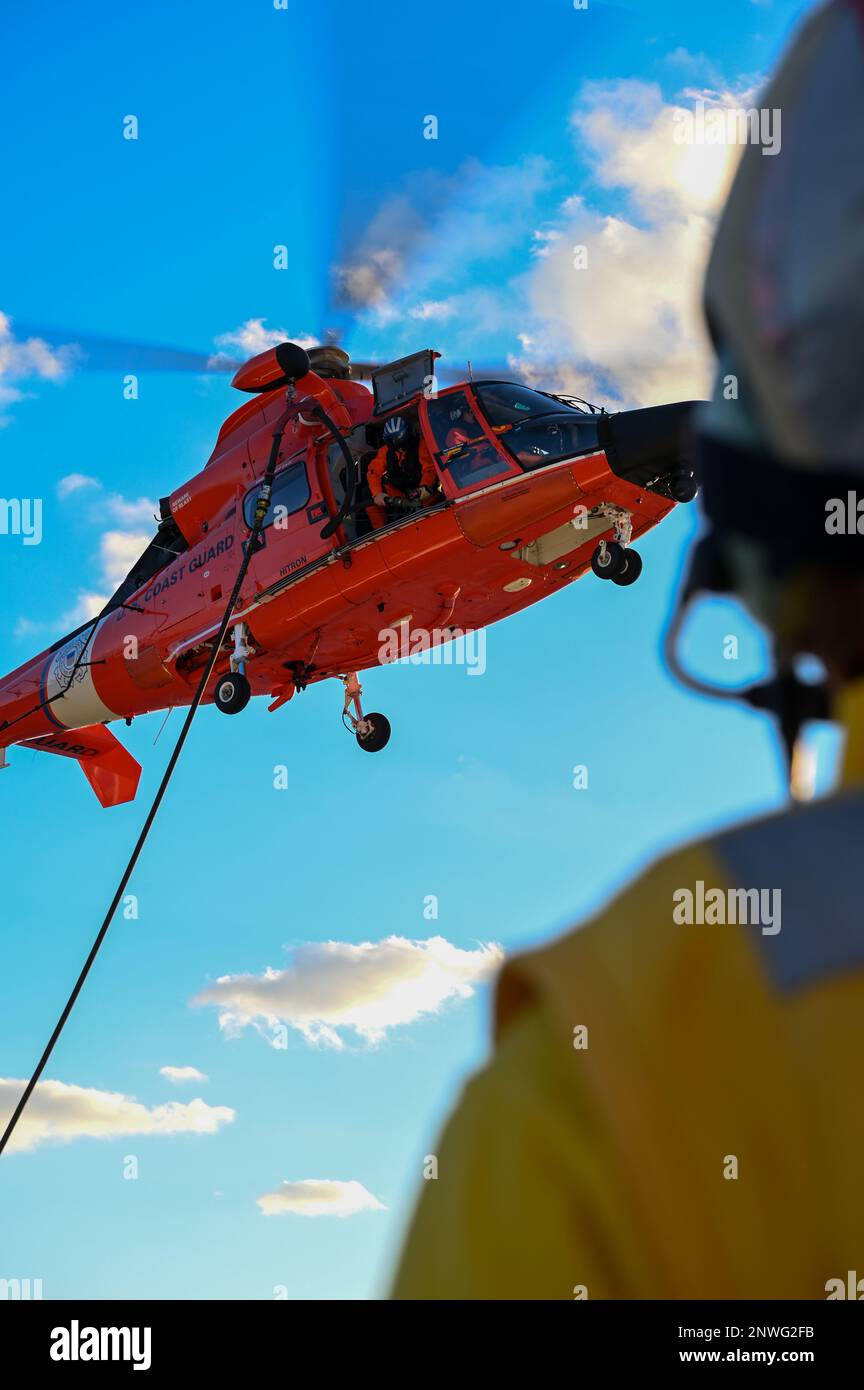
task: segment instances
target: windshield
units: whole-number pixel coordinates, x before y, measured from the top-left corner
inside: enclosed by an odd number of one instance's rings
[[[562,458],[597,451],[600,447],[598,429],[599,417],[573,408],[564,407],[561,402],[525,387],[509,383],[494,383],[476,386],[477,396],[484,413],[504,446],[524,468],[532,469]]]
[[[530,469],[543,466],[555,460],[599,450],[598,417],[584,416],[572,412],[565,415],[548,415],[507,428],[501,435],[501,442],[523,467]]]
[[[479,402],[490,424],[494,427],[509,425],[519,421],[545,414],[561,413],[562,403],[529,388],[512,383],[479,383],[475,388]]]

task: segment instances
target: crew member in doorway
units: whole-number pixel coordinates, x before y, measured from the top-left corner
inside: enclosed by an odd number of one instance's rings
[[[410,428],[403,416],[393,416],[384,425],[384,443],[369,465],[367,481],[373,504],[367,510],[373,525],[376,529],[402,513],[430,504],[438,490],[437,476],[432,458],[423,439]]]

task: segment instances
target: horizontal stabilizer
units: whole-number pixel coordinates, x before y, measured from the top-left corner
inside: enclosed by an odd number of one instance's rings
[[[87,779],[103,807],[115,806],[133,800],[136,795],[142,768],[105,725],[93,725],[67,731],[63,731],[23,741],[19,746],[72,758],[78,761]]]

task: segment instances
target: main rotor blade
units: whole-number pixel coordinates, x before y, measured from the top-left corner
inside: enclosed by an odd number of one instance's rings
[[[223,352],[215,351],[205,353],[169,346],[150,344],[93,334],[47,327],[14,320],[11,328],[17,341],[36,339],[47,344],[54,352],[64,352],[74,370],[131,372],[187,372],[195,374],[233,374],[243,362]]]

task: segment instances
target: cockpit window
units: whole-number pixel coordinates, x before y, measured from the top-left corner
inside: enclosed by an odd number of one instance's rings
[[[598,428],[598,418],[572,411],[565,414],[547,414],[507,428],[500,434],[501,442],[524,468],[531,469],[544,466],[558,459],[597,451],[600,447]]]
[[[480,404],[490,424],[494,427],[513,424],[519,421],[545,414],[552,414],[561,412],[561,403],[529,388],[517,384],[496,382],[477,385],[475,389]]]
[[[304,457],[278,472],[274,480],[270,504],[264,520],[264,528],[268,527],[275,521],[280,521],[306,505],[310,496],[310,490]],[[244,502],[244,516],[247,527],[252,528],[254,521],[255,510],[260,488],[255,486],[246,496]]]
[[[558,459],[596,451],[600,448],[598,429],[599,417],[565,405],[560,401],[526,387],[511,383],[486,383],[476,386],[477,397],[485,416],[507,451],[526,469],[541,467]]]
[[[456,487],[460,489],[507,472],[506,461],[489,441],[477,416],[464,391],[457,391],[429,401],[428,418],[436,443],[442,468],[449,471]]]

